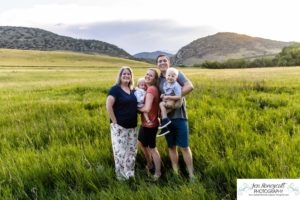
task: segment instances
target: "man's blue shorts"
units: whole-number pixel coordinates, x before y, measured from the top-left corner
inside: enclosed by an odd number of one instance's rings
[[[168,126],[168,128],[170,131],[170,133],[165,136],[169,148],[171,148],[175,146],[184,147],[182,148],[189,147],[189,131],[188,126],[187,119],[171,119],[172,123]]]

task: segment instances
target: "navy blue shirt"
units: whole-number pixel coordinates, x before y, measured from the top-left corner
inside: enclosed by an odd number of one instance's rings
[[[126,93],[124,90],[123,91],[119,85],[114,85],[109,91],[108,95],[110,95],[114,97],[115,98],[115,102],[113,106],[113,110],[117,121],[117,124],[125,128],[133,128],[137,126],[137,100],[135,95],[134,94],[134,90],[130,91],[130,94]]]

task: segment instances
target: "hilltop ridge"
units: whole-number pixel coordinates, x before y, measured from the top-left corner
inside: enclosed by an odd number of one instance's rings
[[[281,51],[283,48],[292,44],[292,42],[285,42],[272,40],[240,34],[228,32],[221,32],[216,34],[200,38],[181,48],[176,54],[173,58],[173,63],[176,65],[190,65],[197,64],[201,63],[205,61],[224,61],[228,59],[251,58],[255,58],[259,56],[273,56]]]
[[[114,45],[104,42],[96,40],[92,40],[76,39],[69,37],[59,35],[42,29],[36,28],[19,27],[5,26],[0,26],[0,48],[15,49],[32,50],[55,51],[67,51],[84,53],[95,54],[99,54],[112,56],[126,58],[132,58],[132,56],[128,53],[122,49]]]

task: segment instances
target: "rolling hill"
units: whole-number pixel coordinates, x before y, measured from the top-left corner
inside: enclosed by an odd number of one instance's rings
[[[94,54],[99,54],[127,58],[132,58],[132,56],[128,53],[122,49],[114,45],[104,42],[95,40],[91,40],[75,39],[70,37],[62,36],[56,34],[51,32],[36,28],[17,27],[5,26],[0,26],[0,48],[13,49],[33,50],[56,51],[68,51],[85,53]]]
[[[214,35],[209,36],[198,39],[183,47],[179,50],[173,58],[173,63],[176,65],[186,65],[190,66],[194,64],[198,64],[207,61],[224,61],[228,59],[249,58],[256,58],[260,56],[273,56],[281,51],[283,47],[289,46],[293,42],[285,42],[277,41],[244,35],[235,33],[225,32],[221,32]]]
[[[154,52],[144,52],[138,53],[133,55],[134,57],[140,59],[155,60],[157,57],[158,56],[162,54],[166,55],[170,57],[174,55],[172,54],[161,51],[156,51]]]

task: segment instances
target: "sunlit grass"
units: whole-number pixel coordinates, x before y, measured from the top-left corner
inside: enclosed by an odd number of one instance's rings
[[[120,66],[112,62],[110,67],[97,66],[91,67],[82,66],[72,67],[61,66],[49,67],[18,67],[0,66],[0,185],[0,197],[4,199],[162,199],[235,199],[237,178],[299,178],[300,154],[300,98],[299,67],[281,68],[213,70],[190,68],[181,69],[193,82],[195,89],[187,98],[190,133],[190,144],[193,152],[196,174],[199,180],[191,185],[187,179],[182,157],[180,155],[182,178],[177,179],[172,176],[165,140],[158,138],[158,146],[163,162],[163,176],[160,182],[154,183],[149,180],[144,169],[144,159],[140,151],[138,154],[136,170],[137,190],[133,190],[129,183],[116,181],[114,177],[113,162],[109,129],[109,121],[105,108],[105,101],[108,90],[114,83]],[[145,74],[146,68],[137,64],[133,68],[136,79]],[[45,61],[45,66],[50,63]]]
[[[136,66],[143,67],[148,66],[148,64],[141,62],[125,59],[108,56],[102,55],[95,55],[85,54],[70,52],[44,51],[24,50],[4,49],[0,49],[0,66],[4,66],[27,67],[116,67],[124,65]]]

